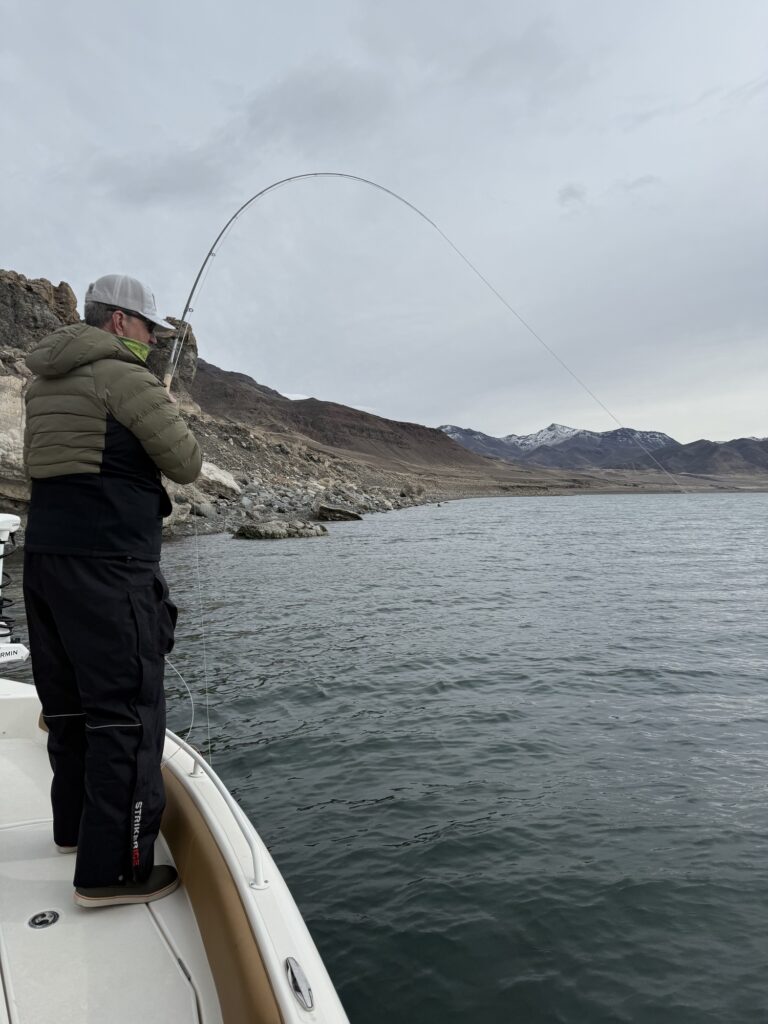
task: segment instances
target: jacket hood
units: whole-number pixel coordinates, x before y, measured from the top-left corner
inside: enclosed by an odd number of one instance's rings
[[[115,336],[98,328],[82,323],[61,327],[37,343],[27,356],[26,365],[36,375],[49,378],[60,377],[81,366],[103,359],[115,359],[128,362],[141,363],[139,359]]]

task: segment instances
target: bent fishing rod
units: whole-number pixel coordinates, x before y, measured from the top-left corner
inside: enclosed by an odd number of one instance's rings
[[[292,175],[274,182],[253,195],[236,210],[224,225],[212,244],[196,275],[180,319],[181,325],[174,339],[163,381],[165,388],[169,392],[190,327],[186,317],[193,311],[193,302],[219,247],[234,224],[247,209],[269,193],[288,184],[307,179],[330,178],[349,180],[363,184],[386,194],[401,203],[417,215],[436,231],[458,256],[524,328],[601,409],[622,429],[628,429],[603,402],[545,341],[437,224],[414,204],[393,190],[377,182],[351,173],[332,171],[319,171]],[[655,457],[633,432],[633,440],[648,458],[685,494],[686,490],[679,482]]]
[[[176,370],[179,358],[189,330],[189,325],[186,321],[187,314],[193,310],[192,304],[202,279],[212,259],[216,256],[217,248],[236,221],[251,205],[269,193],[287,184],[301,180],[315,178],[337,178],[355,181],[366,185],[385,193],[405,205],[434,228],[463,259],[468,262],[442,231],[439,226],[413,204],[392,190],[374,181],[352,174],[341,172],[308,172],[280,179],[256,193],[238,208],[224,225],[211,246],[196,276],[188,297],[181,317],[182,329],[175,337],[163,382],[168,390]]]

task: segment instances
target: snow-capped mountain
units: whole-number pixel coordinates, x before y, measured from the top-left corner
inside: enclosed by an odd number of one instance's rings
[[[553,424],[537,432],[527,435],[509,435],[500,438],[452,425],[446,425],[440,428],[454,440],[473,451],[514,462],[525,462],[538,465],[562,468],[611,468],[632,458],[670,446],[677,447],[679,443],[662,432],[637,430],[626,428],[603,432],[588,431],[559,424]]]
[[[577,434],[587,432],[560,424],[553,423],[539,431],[528,435],[519,435],[511,434],[499,439],[507,443],[514,445],[522,451],[531,451],[543,445],[556,445]]]

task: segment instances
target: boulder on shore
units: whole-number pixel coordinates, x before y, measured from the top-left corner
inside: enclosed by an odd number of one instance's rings
[[[317,508],[316,515],[318,520],[325,521],[358,521],[363,519],[361,514],[348,509],[321,504]]]
[[[211,502],[205,501],[192,501],[190,504],[190,511],[192,515],[208,519],[215,519],[217,514],[215,506]]]
[[[201,471],[196,483],[198,488],[210,494],[225,498],[231,498],[241,495],[242,487],[237,483],[232,473],[217,466],[210,462],[203,461]]]
[[[232,536],[236,539],[266,539],[270,540],[279,539],[313,537],[327,535],[327,530],[322,525],[299,522],[286,522],[274,520],[267,522],[250,522],[242,524]]]

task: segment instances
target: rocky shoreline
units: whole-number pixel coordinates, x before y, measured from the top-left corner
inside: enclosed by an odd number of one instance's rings
[[[195,484],[183,486],[167,482],[166,486],[173,504],[173,512],[164,522],[164,536],[173,537],[226,532],[251,539],[274,539],[322,536],[327,532],[320,522],[335,519],[358,519],[367,514],[391,511],[439,500],[444,496],[429,495],[424,487],[404,482],[397,491],[384,487],[364,487],[354,481],[339,477],[306,475],[302,478],[282,474],[280,481],[260,475],[235,475],[209,462],[205,462],[201,476]],[[335,510],[338,515],[328,515],[327,509]]]
[[[264,452],[260,473],[233,473],[206,460],[198,482],[184,486],[165,481],[173,506],[173,512],[164,522],[164,537],[179,537],[225,533],[249,539],[278,539],[322,536],[327,532],[322,523],[327,521],[360,519],[369,514],[390,512],[417,506],[470,497],[509,494],[509,489],[467,489],[461,486],[447,487],[437,482],[406,476],[386,482],[368,480],[359,466],[308,451],[300,445],[252,436],[251,444]],[[514,489],[517,494],[551,493],[546,489],[523,487]],[[280,473],[272,472],[271,457],[279,459]]]

